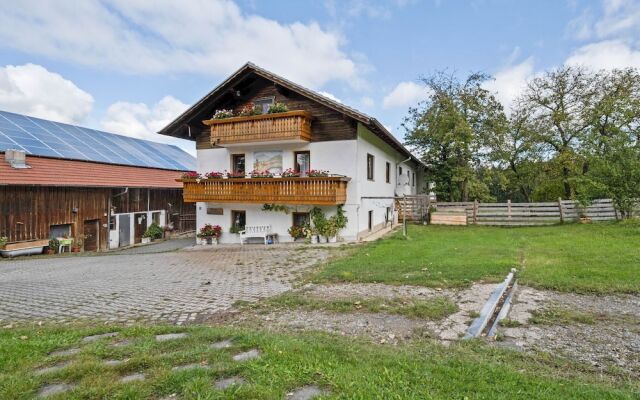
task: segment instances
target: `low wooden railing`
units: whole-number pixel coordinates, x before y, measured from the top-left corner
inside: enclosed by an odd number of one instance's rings
[[[350,178],[344,177],[297,177],[295,178],[240,178],[218,179],[179,179],[183,184],[183,197],[185,202],[251,203],[264,204],[315,205],[340,205],[346,202],[346,189]]]
[[[284,113],[266,114],[262,115],[205,120],[203,123],[211,127],[211,143],[214,145],[223,145],[239,143],[272,141],[281,140],[290,140],[311,141],[311,114],[305,111],[289,111]]]

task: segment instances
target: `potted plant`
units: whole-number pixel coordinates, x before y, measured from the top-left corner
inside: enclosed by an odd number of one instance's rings
[[[226,177],[231,179],[238,178],[245,178],[245,172],[237,172],[233,171],[235,172],[228,172],[226,173]]]
[[[205,173],[205,178],[210,179],[221,179],[224,177],[224,173],[216,171],[213,171]]]
[[[78,235],[78,237],[74,239],[71,245],[71,252],[73,253],[77,253],[81,251],[83,244],[83,235]]]
[[[161,239],[163,236],[164,229],[155,223],[152,223],[147,229],[143,235],[143,243],[149,243],[154,240],[157,239]]]
[[[248,116],[261,115],[262,113],[262,109],[258,106],[257,106],[252,103],[249,103],[243,107],[240,111],[238,116]]]
[[[8,241],[8,238],[4,236],[0,236],[0,249],[5,249],[5,247]]]
[[[205,240],[208,245],[214,244],[214,239],[216,245],[218,240],[221,235],[223,229],[218,225],[205,224],[200,230],[197,237]]]
[[[319,170],[311,169],[313,170],[309,170],[307,174],[308,177],[328,177],[329,175],[329,171],[323,170]]]
[[[301,176],[300,172],[290,168],[282,172],[281,176],[284,177],[299,177]]]
[[[327,243],[333,243],[337,242],[337,234],[339,230],[339,229],[336,221],[335,216],[329,219],[325,225],[323,234],[325,238]]]
[[[233,111],[228,109],[219,109],[221,110],[216,110],[213,116],[212,115],[212,119],[223,119],[230,118],[234,116]]]
[[[267,170],[264,171],[254,170],[249,173],[249,174],[251,178],[273,178],[274,176],[274,174]]]
[[[197,173],[199,172],[191,171],[190,171],[183,173],[181,176],[182,179],[199,179],[201,178],[201,174]]]
[[[289,111],[288,107],[283,103],[276,102],[276,103],[271,104],[267,112],[269,114],[281,113]]]
[[[60,242],[59,240],[55,238],[51,238],[49,241],[48,247],[46,253],[49,254],[54,254],[59,251]]]
[[[296,241],[300,240],[305,238],[304,226],[297,226],[293,225],[295,226],[291,226],[288,230],[289,235]]]

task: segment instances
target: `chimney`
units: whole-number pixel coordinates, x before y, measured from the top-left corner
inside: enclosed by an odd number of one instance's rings
[[[31,167],[26,164],[26,156],[25,151],[13,149],[9,149],[5,151],[5,161],[8,162],[11,167],[17,169],[26,169]]]

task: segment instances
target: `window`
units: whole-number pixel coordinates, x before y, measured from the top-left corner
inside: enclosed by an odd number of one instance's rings
[[[231,221],[232,227],[235,227],[240,229],[241,231],[246,225],[246,211],[242,210],[232,210],[231,213]]]
[[[403,174],[403,170],[402,167],[399,167],[398,173],[400,174],[398,175],[402,175]]]
[[[386,183],[390,183],[390,177],[391,179],[390,172],[391,164],[388,162],[386,162],[386,169],[385,171]]]
[[[116,228],[116,216],[112,215],[111,215],[109,219],[109,230],[115,230]]]
[[[300,176],[306,176],[310,169],[310,153],[308,150],[303,152],[294,152],[294,158],[295,162],[294,169],[302,175]]]
[[[70,237],[71,235],[71,224],[63,224],[59,225],[50,225],[49,236],[50,238],[65,237]]]
[[[374,180],[374,156],[370,154],[367,154],[367,179],[370,180]]]
[[[412,186],[415,187],[416,181],[415,177],[416,177],[415,171],[412,175]]]
[[[157,225],[160,225],[161,212],[153,212],[152,215],[152,222]]]
[[[293,226],[298,226],[296,227],[305,226],[309,226],[310,224],[310,215],[309,213],[301,212],[295,212],[291,215],[293,215]]]
[[[390,222],[391,218],[391,207],[386,207],[385,218],[385,227]]]
[[[373,227],[373,211],[371,210],[369,211],[368,212],[368,230],[371,231],[372,231]]]
[[[270,98],[261,98],[254,101],[254,107],[258,108],[262,113],[262,114],[266,114],[268,111],[270,107],[274,102],[274,98],[272,97]]]
[[[246,172],[245,167],[245,154],[233,154],[232,157],[232,172],[238,173],[242,173]]]

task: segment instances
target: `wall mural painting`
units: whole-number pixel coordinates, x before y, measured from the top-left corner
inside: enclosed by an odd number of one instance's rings
[[[282,151],[262,151],[254,153],[254,170],[261,171],[268,171],[273,174],[277,175],[281,174],[283,169],[282,167],[283,163],[282,158]]]

